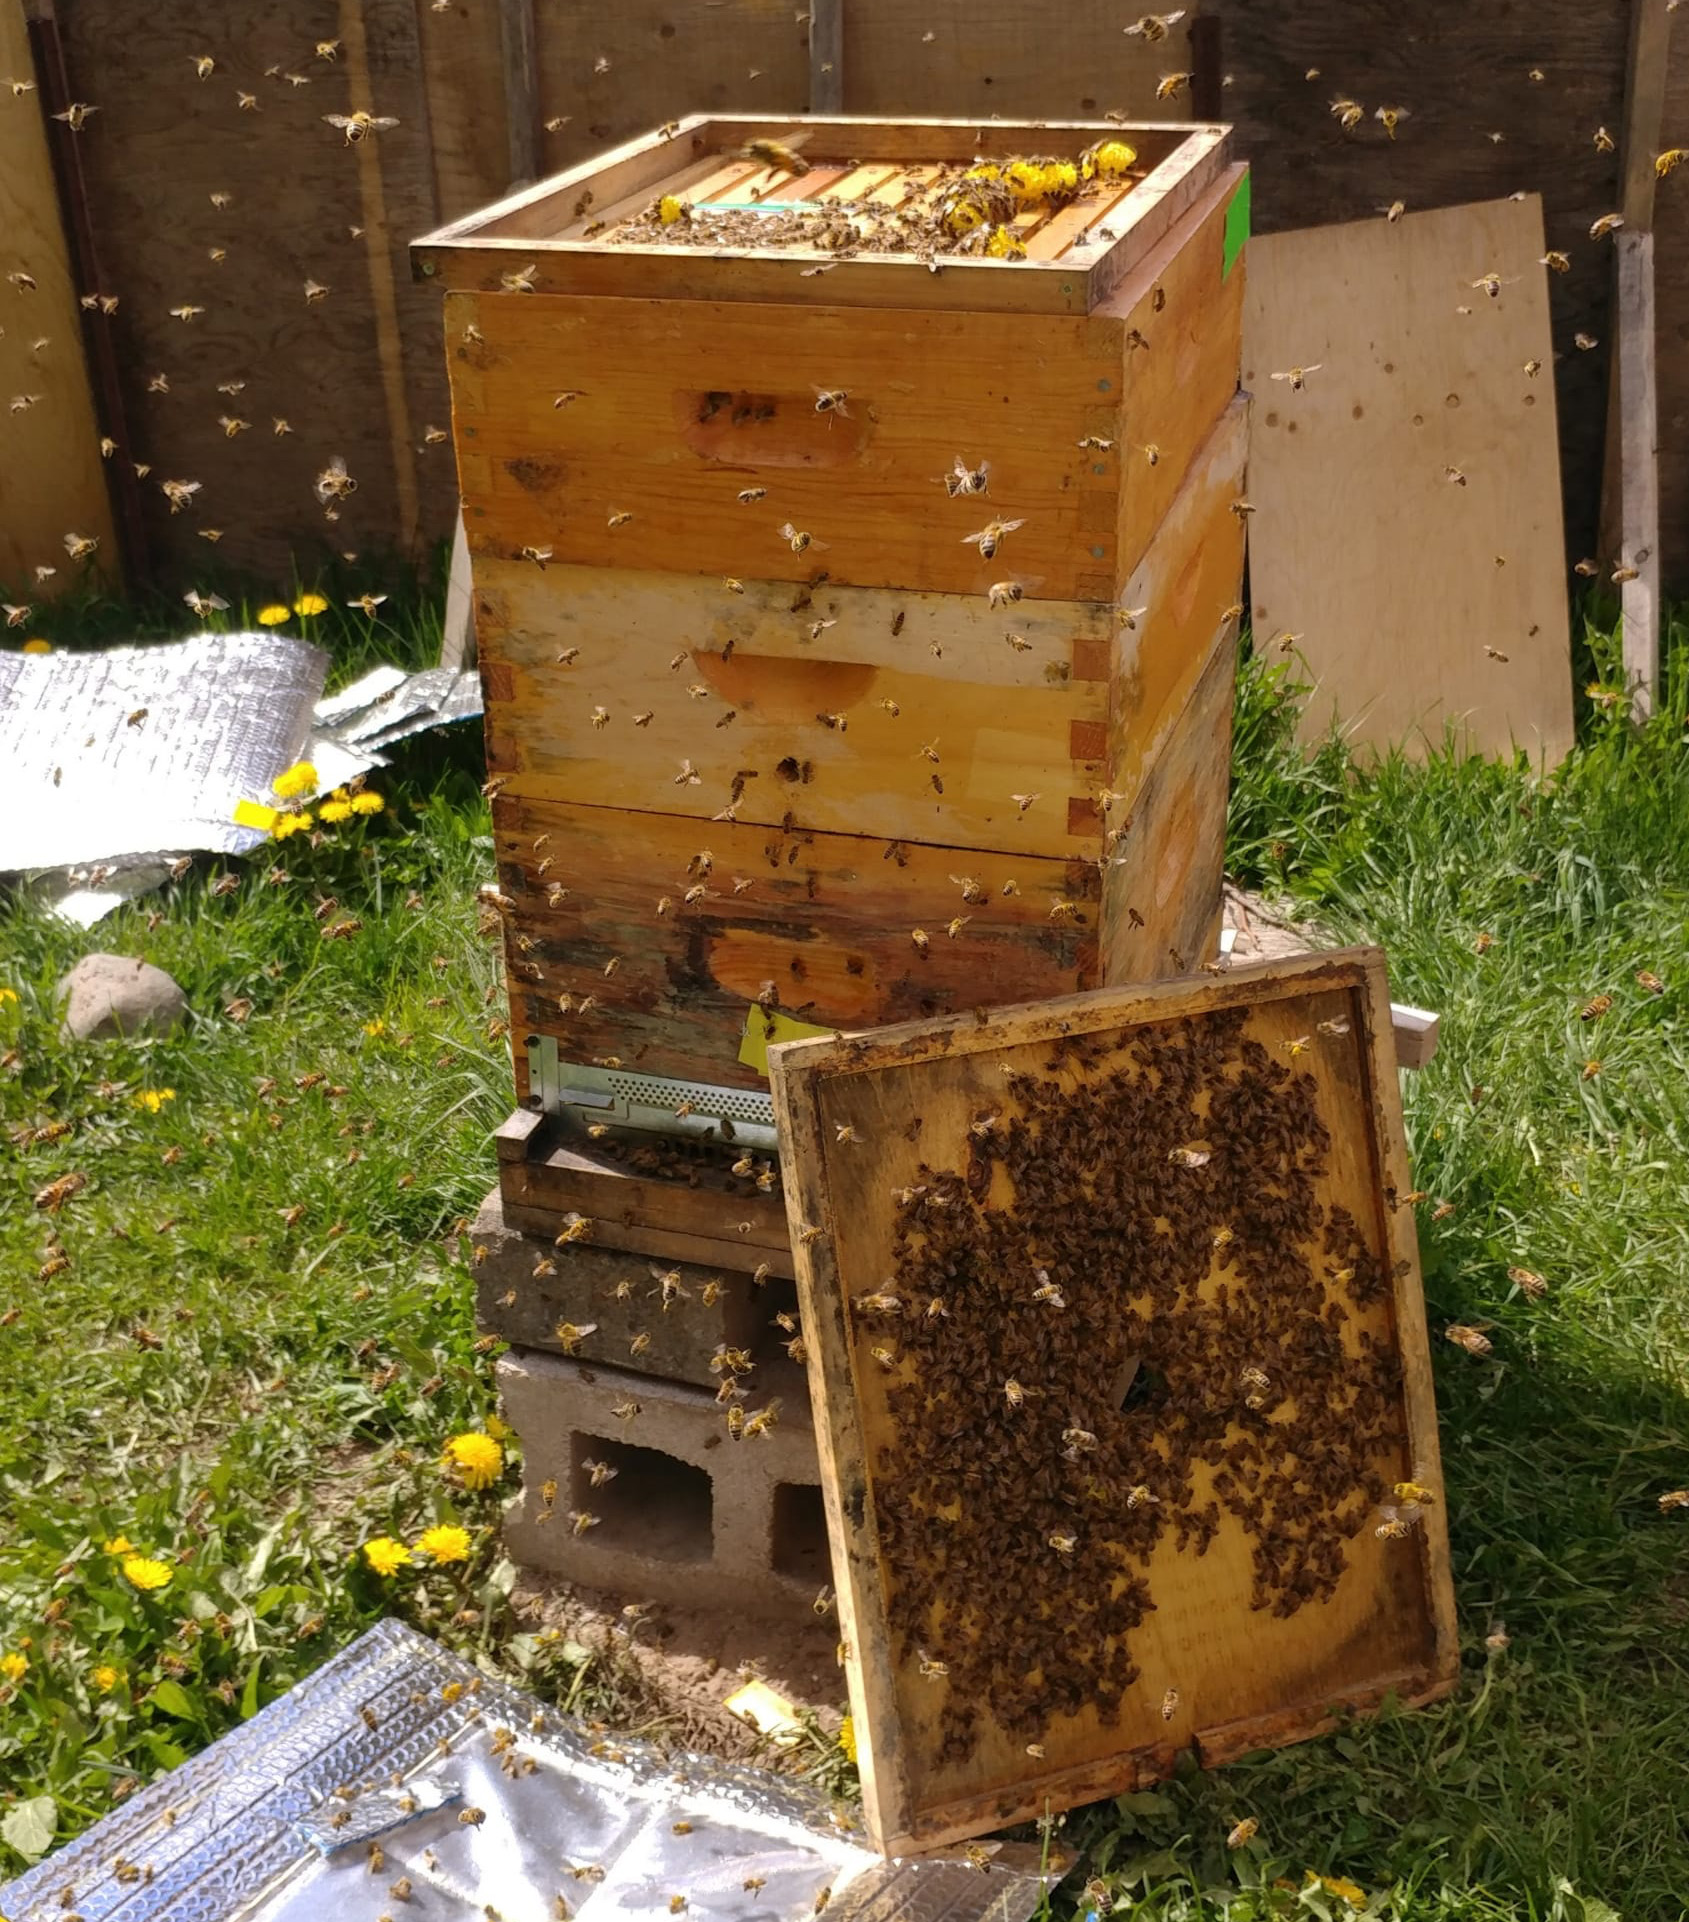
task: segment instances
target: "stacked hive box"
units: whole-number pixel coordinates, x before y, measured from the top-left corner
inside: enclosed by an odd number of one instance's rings
[[[810,1025],[855,1027],[1190,970],[1210,952],[1218,922],[1235,625],[1241,589],[1246,403],[1236,394],[1248,183],[1220,128],[696,119],[535,189],[417,244],[418,269],[443,285],[461,483],[474,578],[514,1027],[571,1059],[684,1081],[763,1088],[756,1027],[773,1010]],[[535,1113],[519,1047],[519,1112],[501,1140],[502,1233],[555,1231],[573,1209],[649,1293],[651,1262],[694,1259],[720,1273],[792,1272],[779,1200],[719,1166],[694,1166],[683,1183],[641,1176]],[[1103,138],[1131,143],[1139,164],[1069,205],[1031,207],[1011,224],[1025,260],[680,243],[647,213],[658,202],[800,214],[832,204],[856,226],[939,193],[978,155],[1079,155]],[[745,150],[766,135],[801,145],[799,175]],[[987,473],[981,493],[953,486],[956,468]],[[506,1364],[519,1395],[537,1362]]]

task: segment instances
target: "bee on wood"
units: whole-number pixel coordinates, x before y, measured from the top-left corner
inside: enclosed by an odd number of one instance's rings
[[[989,462],[982,459],[977,466],[971,466],[958,454],[949,473],[942,477],[949,498],[983,495],[988,491],[989,477]]]
[[[814,405],[816,413],[849,417],[848,392],[844,389],[828,389],[818,387],[814,389],[816,397]]]
[[[1160,1706],[1161,1717],[1165,1721],[1171,1721],[1178,1708],[1180,1699],[1177,1689],[1170,1686],[1164,1693]]]

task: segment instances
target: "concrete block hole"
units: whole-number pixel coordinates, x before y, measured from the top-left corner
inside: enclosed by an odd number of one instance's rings
[[[594,1546],[627,1548],[655,1560],[708,1563],[713,1553],[713,1493],[708,1472],[660,1451],[577,1431],[571,1438],[571,1505],[601,1518],[589,1537]],[[615,1478],[594,1488],[588,1463],[601,1462],[616,1471]]]
[[[830,1559],[822,1493],[818,1485],[781,1483],[775,1486],[772,1513],[772,1565],[776,1573],[818,1586],[830,1579]]]

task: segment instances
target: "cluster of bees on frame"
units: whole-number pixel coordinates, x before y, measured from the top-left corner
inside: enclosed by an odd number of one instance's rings
[[[1120,138],[1100,138],[1075,158],[1020,155],[941,166],[930,181],[904,175],[894,197],[784,201],[779,197],[812,171],[801,150],[807,135],[797,134],[789,142],[757,138],[741,149],[741,157],[761,163],[768,176],[743,205],[695,205],[677,193],[662,194],[641,213],[613,228],[602,222],[589,223],[583,237],[604,236],[608,245],[647,241],[714,249],[798,249],[826,256],[801,272],[808,278],[826,273],[834,262],[861,254],[909,255],[940,272],[942,256],[980,257],[1009,263],[1027,258],[1026,237],[1056,213],[1072,206],[1094,205],[1095,239],[1104,242],[1115,238],[1101,220],[1140,174],[1136,149]],[[1081,226],[1066,244],[1083,248],[1092,236],[1092,228]]]
[[[1156,1604],[1147,1566],[1159,1542],[1200,1557],[1230,1516],[1251,1541],[1254,1608],[1282,1618],[1334,1594],[1356,1534],[1408,1537],[1433,1495],[1391,1470],[1406,1448],[1398,1357],[1376,1311],[1387,1313],[1394,1279],[1352,1216],[1318,1197],[1330,1147],[1313,1076],[1248,1034],[1248,1011],[1233,1009],[1119,1036],[1062,1038],[1037,1072],[1005,1065],[1002,1102],[974,1117],[950,1167],[920,1165],[910,1186],[896,1189],[892,1275],[850,1302],[857,1376],[882,1382],[892,1427],[873,1464],[875,1514],[892,1633],[903,1663],[945,1686],[938,1723],[943,1760],[965,1760],[987,1715],[1038,1758],[1051,1723],[1096,1704],[1110,1721],[1140,1679],[1175,1713],[1179,1677],[1143,1677],[1131,1636]],[[1286,1049],[1338,1045],[1349,1024],[1336,1016]]]
[[[136,372],[149,404],[205,405],[207,440],[276,445],[297,435],[289,396],[275,389],[273,370],[217,364],[220,338],[200,339],[218,320],[218,291],[227,276],[248,284],[256,266],[249,246],[250,218],[232,187],[214,186],[208,190],[202,243],[189,249],[196,272],[173,275],[172,292],[155,295],[160,311],[149,315],[146,332],[179,334],[189,366],[157,365]],[[321,138],[354,150],[400,126],[398,117],[358,106],[323,112],[325,91],[342,92],[345,48],[338,36],[299,47],[296,57],[248,71],[218,50],[186,54],[180,69],[185,109],[206,125],[207,135],[263,134],[281,116],[296,133],[301,116]],[[195,535],[213,549],[229,530],[216,509],[217,480],[165,470],[107,434],[98,443],[105,461],[127,460],[143,490],[157,489],[169,517],[193,515]],[[356,290],[368,274],[363,255],[366,225],[356,221],[325,229],[328,238],[355,248],[352,268],[324,264],[305,271],[285,295],[310,310],[329,310],[341,289]],[[342,454],[323,448],[316,456],[310,490],[327,526],[340,522],[358,485]],[[15,583],[20,592],[52,593],[65,584],[56,578],[66,565],[100,564],[101,537],[74,529],[64,532],[61,552],[35,560],[30,580]],[[77,345],[38,331],[28,337],[26,366],[41,377],[4,398],[9,415],[21,416],[50,401],[48,373],[55,354]],[[101,103],[77,100],[49,116],[81,139],[98,140],[104,129]],[[135,309],[121,287],[100,286],[79,292],[80,309],[124,323]],[[9,291],[25,303],[41,292],[38,275],[0,249],[0,270]],[[20,75],[0,75],[0,105],[28,112],[38,82]],[[228,608],[222,597],[193,589],[183,599],[202,620]],[[35,607],[22,599],[0,606],[6,628],[25,628]],[[30,326],[30,309],[7,302],[13,314],[0,319],[0,336]],[[447,429],[428,423],[419,437],[422,448],[446,447]],[[276,252],[268,241],[269,257],[256,265],[275,276]],[[356,168],[348,175],[350,201],[359,200]]]

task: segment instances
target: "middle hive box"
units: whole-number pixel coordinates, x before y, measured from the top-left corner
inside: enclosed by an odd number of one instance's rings
[[[763,1087],[756,1009],[848,1028],[1191,970],[1208,955],[1218,920],[1234,647],[1242,568],[1247,402],[1237,394],[1247,176],[1214,148],[1186,204],[1084,313],[1004,312],[862,306],[670,297],[645,300],[448,281],[446,329],[482,662],[515,1032],[554,1038],[563,1058],[684,1081]]]

